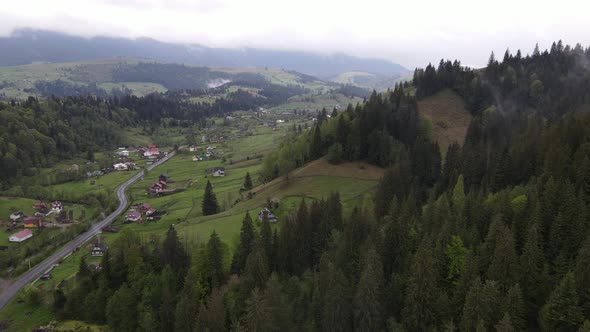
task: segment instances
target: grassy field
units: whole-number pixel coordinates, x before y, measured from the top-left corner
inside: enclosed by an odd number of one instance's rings
[[[62,80],[70,82],[88,83],[93,82],[98,84],[112,81],[112,71],[117,66],[123,64],[136,64],[142,60],[137,59],[108,59],[104,60],[98,60],[69,63],[44,64],[34,64],[18,66],[0,67],[0,82],[9,83],[9,86],[0,90],[3,93],[9,98],[26,98],[31,94],[23,90],[34,88],[36,81],[49,81]]]
[[[351,71],[342,73],[335,77],[331,78],[331,81],[343,84],[351,84],[370,89],[374,89],[378,91],[384,91],[395,86],[395,84],[401,82],[412,79],[412,73],[404,74],[400,76],[390,76],[376,75],[371,73]]]
[[[449,90],[444,90],[433,96],[428,97],[418,102],[418,109],[420,114],[424,117],[429,120],[432,126],[432,139],[438,142],[443,158],[446,153],[448,146],[455,141],[462,145],[472,116],[466,111],[464,102],[462,98],[454,92]]]
[[[99,84],[99,86],[107,91],[111,91],[114,88],[122,89],[127,88],[133,91],[133,94],[139,96],[144,96],[151,93],[158,92],[166,92],[168,89],[161,84],[145,82],[125,82],[117,83],[107,82]]]
[[[338,93],[328,92],[330,93],[313,93],[302,95],[292,97],[285,103],[275,107],[271,108],[271,111],[277,112],[299,110],[319,111],[324,108],[331,112],[334,107],[344,109],[350,104],[355,105],[363,101],[363,99],[358,97],[347,97]]]

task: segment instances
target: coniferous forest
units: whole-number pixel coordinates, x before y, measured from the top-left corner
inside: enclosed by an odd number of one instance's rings
[[[90,271],[83,260],[76,278],[54,293],[54,310],[60,319],[76,319],[109,325],[115,331],[353,331],[590,331],[590,96],[590,48],[564,46],[560,41],[543,53],[536,48],[530,56],[507,52],[500,62],[492,53],[487,68],[476,70],[464,67],[457,61],[441,61],[440,65],[415,70],[412,95],[408,83],[382,94],[373,93],[364,103],[328,115],[326,110],[318,114],[317,125],[307,131],[296,129],[276,152],[266,156],[260,177],[263,182],[289,173],[295,168],[327,154],[330,161],[363,160],[387,169],[378,186],[373,205],[361,206],[344,216],[338,192],[320,201],[302,201],[297,210],[273,230],[268,223],[244,214],[239,242],[233,252],[214,232],[205,244],[182,244],[172,226],[164,239],[142,237],[124,232],[103,258],[101,271]],[[444,152],[433,142],[418,113],[417,100],[449,88],[463,97],[473,117],[464,142],[455,142]]]

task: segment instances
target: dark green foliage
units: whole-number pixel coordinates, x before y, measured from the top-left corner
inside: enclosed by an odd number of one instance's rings
[[[247,172],[245,177],[244,180],[243,188],[247,190],[249,190],[253,188],[253,185],[251,177],[249,172]]]
[[[220,209],[216,196],[211,185],[210,181],[207,182],[202,203],[202,211],[203,215],[212,215],[218,213]]]
[[[380,259],[373,247],[369,249],[364,259],[364,265],[354,297],[354,329],[358,331],[375,331],[380,330],[384,327],[383,312],[383,301],[382,297],[383,291],[383,272]]]
[[[328,161],[333,164],[337,164],[341,162],[343,159],[343,148],[341,144],[339,143],[334,143],[328,150]]]
[[[182,245],[179,240],[178,235],[174,226],[170,226],[167,232],[166,238],[163,243],[162,254],[162,265],[164,266],[168,265],[172,267],[175,272],[182,273],[187,267],[188,262],[188,258]]]
[[[114,330],[119,331],[134,332],[137,327],[137,312],[135,308],[137,304],[136,296],[130,288],[125,283],[121,288],[117,290],[109,300],[106,310],[107,320],[110,327]]]
[[[209,240],[207,244],[207,251],[208,255],[207,259],[208,265],[208,280],[210,289],[218,288],[225,280],[226,273],[225,273],[223,265],[223,257],[224,257],[222,244],[220,239],[215,230],[211,235]]]
[[[240,240],[238,244],[237,250],[233,257],[232,266],[232,272],[240,274],[246,266],[246,261],[251,252],[253,251],[256,238],[256,236],[253,223],[249,213],[246,214],[242,222],[242,225],[240,233]]]
[[[557,44],[551,51],[527,56],[506,54],[500,63],[493,56],[487,68],[476,73],[455,62],[444,62],[415,73],[418,99],[449,87],[461,94],[474,117],[464,142],[450,146],[442,166],[437,145],[423,138],[415,98],[407,95],[404,84],[385,94],[372,93],[362,105],[350,106],[329,120],[326,111],[318,113],[318,124],[311,130],[289,136],[278,152],[266,156],[260,177],[266,181],[324,155],[331,146],[342,145],[343,159],[368,161],[388,167],[375,192],[374,211],[356,207],[344,218],[338,193],[323,199],[305,199],[292,213],[286,213],[274,234],[265,220],[257,238],[252,221],[246,216],[231,268],[242,275],[227,276],[224,245],[214,232],[206,245],[192,247],[193,261],[176,264],[180,246],[170,231],[164,240],[142,241],[132,233],[124,233],[110,248],[101,270],[76,279],[55,296],[55,309],[62,318],[108,323],[123,329],[225,330],[306,331],[388,330],[393,331],[520,331],[525,330],[568,331],[587,330],[590,311],[589,177],[590,115],[584,111],[589,100],[587,72],[579,63],[590,55],[580,47],[566,48]],[[117,308],[137,322],[121,322],[119,312],[109,317],[120,299],[127,308]],[[105,314],[84,307],[106,306]]]
[[[548,300],[539,313],[539,321],[542,328],[547,331],[575,331],[582,323],[584,319],[582,308],[578,307],[578,295],[576,289],[574,277],[572,273],[568,273],[561,281],[559,285],[551,294]]]

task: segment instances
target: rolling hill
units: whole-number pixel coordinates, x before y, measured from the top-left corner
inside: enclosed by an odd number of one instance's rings
[[[344,72],[359,71],[391,76],[399,75],[407,72],[406,68],[387,60],[360,58],[342,54],[325,55],[303,52],[270,50],[249,48],[235,49],[212,48],[200,45],[166,43],[147,38],[132,39],[103,37],[85,38],[56,32],[27,29],[19,29],[7,37],[0,38],[0,66],[24,65],[39,62],[59,63],[122,57],[129,58],[139,58],[211,67],[265,67],[282,68],[324,78],[335,76]]]
[[[222,67],[212,68],[160,62],[134,58],[121,58],[119,59],[105,59],[65,63],[42,63],[16,66],[0,67],[0,96],[4,99],[23,99],[31,95],[43,96],[58,95],[106,95],[131,93],[140,96],[155,92],[164,92],[168,90],[189,89],[204,90],[234,81],[241,85],[251,86],[263,84],[264,82],[284,86],[297,86],[312,90],[325,90],[338,85],[293,71],[271,68],[236,68]]]

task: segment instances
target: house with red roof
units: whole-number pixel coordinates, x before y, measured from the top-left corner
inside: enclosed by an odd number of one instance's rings
[[[33,236],[33,232],[29,229],[25,229],[10,236],[9,239],[10,242],[22,242],[32,237]]]
[[[137,211],[131,211],[126,217],[126,221],[131,222],[136,222],[140,223],[142,222],[141,213],[140,213]]]
[[[34,216],[32,217],[28,217],[24,218],[23,223],[24,228],[42,228],[43,226],[43,219],[39,217]]]
[[[159,150],[157,146],[153,144],[150,144],[142,156],[150,158],[148,157],[154,156],[159,154]]]

